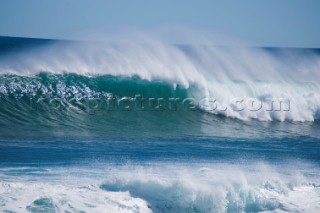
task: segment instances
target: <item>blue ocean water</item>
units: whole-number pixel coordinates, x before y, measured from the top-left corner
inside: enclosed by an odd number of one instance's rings
[[[78,42],[22,38],[0,37],[0,211],[5,212],[264,212],[320,212],[320,66],[319,49],[308,49],[233,47],[170,45],[152,40],[141,43],[108,43]]]

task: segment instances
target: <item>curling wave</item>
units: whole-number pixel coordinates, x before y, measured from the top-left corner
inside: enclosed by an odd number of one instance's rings
[[[7,126],[13,119],[17,123],[37,123],[51,128],[56,121],[63,119],[66,126],[96,126],[88,121],[94,119],[78,116],[79,112],[68,117],[63,111],[30,112],[30,100],[42,98],[56,98],[68,100],[64,105],[70,105],[69,99],[99,98],[104,97],[134,98],[135,94],[148,98],[178,98],[182,99],[191,98],[196,101],[196,108],[203,112],[210,114],[242,120],[281,121],[314,121],[320,118],[320,75],[318,71],[320,67],[318,51],[307,49],[268,49],[241,47],[222,47],[212,46],[209,41],[203,45],[196,46],[178,45],[168,45],[158,40],[149,37],[143,40],[123,43],[101,43],[56,41],[36,42],[37,45],[22,46],[19,50],[2,52],[0,60],[0,87],[2,126]],[[191,116],[190,112],[178,113],[174,116],[177,121],[179,117],[188,117],[190,121],[199,114]],[[2,45],[6,43],[6,39],[2,37]],[[206,123],[201,119],[197,119],[201,122]],[[118,112],[117,117],[122,117]],[[76,107],[81,107],[79,103]]]

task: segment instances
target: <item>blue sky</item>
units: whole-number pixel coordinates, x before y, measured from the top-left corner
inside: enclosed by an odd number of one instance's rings
[[[169,0],[156,1],[152,0],[116,0],[112,1],[106,0],[30,0],[25,1],[13,0],[0,0],[0,35],[57,38],[70,38],[74,35],[108,29],[119,28],[133,28],[146,29],[165,26],[197,27],[220,31],[261,46],[320,47],[320,0],[243,0],[239,1],[223,0],[219,1],[183,0],[179,1]]]

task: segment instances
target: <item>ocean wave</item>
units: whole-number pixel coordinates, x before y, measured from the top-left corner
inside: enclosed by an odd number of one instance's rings
[[[268,50],[260,48],[238,47],[221,47],[213,46],[208,42],[198,46],[178,45],[168,45],[156,39],[148,37],[143,40],[121,43],[68,42],[52,41],[44,46],[39,45],[8,54],[2,54],[0,62],[0,69],[1,77],[0,92],[4,105],[9,96],[29,99],[42,96],[53,98],[97,98],[114,96],[122,98],[134,98],[136,94],[151,98],[191,98],[186,105],[196,102],[197,108],[209,113],[242,120],[281,121],[313,121],[320,118],[320,78],[318,70],[320,66],[318,53],[311,50],[294,50],[282,49]],[[14,103],[10,107],[17,108]]]

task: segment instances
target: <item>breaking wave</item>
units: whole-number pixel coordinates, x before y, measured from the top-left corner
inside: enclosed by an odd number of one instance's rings
[[[16,119],[16,123],[22,123],[35,121],[45,126],[52,127],[50,122],[67,118],[66,125],[72,125],[68,121],[74,119],[79,121],[76,125],[87,125],[89,119],[71,113],[71,117],[66,116],[65,111],[45,112],[30,112],[30,100],[36,99],[39,103],[39,98],[62,99],[63,105],[70,105],[70,99],[80,100],[91,98],[133,98],[137,95],[147,98],[163,98],[167,99],[176,98],[183,100],[189,98],[187,105],[193,104],[199,111],[220,116],[246,120],[275,121],[314,121],[320,118],[320,63],[318,51],[310,49],[270,49],[243,47],[226,47],[212,46],[210,42],[204,41],[204,45],[193,46],[183,45],[169,45],[150,37],[145,37],[136,41],[120,43],[96,42],[71,42],[50,40],[44,44],[12,51],[2,52],[0,59],[0,78],[1,116],[5,118],[1,125],[6,126],[10,122],[11,116]],[[198,117],[188,113],[180,113],[176,117]],[[81,108],[79,103],[76,107]]]

